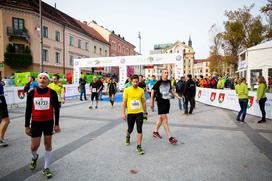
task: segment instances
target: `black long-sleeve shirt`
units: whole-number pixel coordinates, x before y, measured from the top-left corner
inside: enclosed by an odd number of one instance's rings
[[[26,108],[25,121],[25,127],[29,127],[30,123],[30,119],[31,119],[33,103],[34,95],[34,90],[32,90],[28,93],[27,98]],[[58,126],[59,124],[59,116],[60,112],[58,98],[57,94],[54,90],[50,89],[50,99],[51,99],[54,110],[55,118],[55,125]],[[49,88],[37,88],[37,92],[40,94],[46,94]],[[48,121],[50,121],[49,119]]]

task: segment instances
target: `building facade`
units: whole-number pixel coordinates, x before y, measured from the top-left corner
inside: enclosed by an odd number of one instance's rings
[[[104,56],[109,56],[109,45],[105,39],[94,30],[86,29],[84,28],[85,24],[73,18],[53,7],[43,2],[42,3],[42,28],[40,27],[39,4],[39,0],[10,1],[6,0],[0,2],[0,64],[4,65],[1,70],[3,75],[7,77],[17,72],[24,72],[28,71],[33,72],[39,72],[42,70],[41,63],[43,60],[43,70],[52,73],[73,73],[73,60],[76,58],[82,58]],[[26,46],[30,48],[33,62],[30,66],[24,67],[19,65],[15,66],[8,66],[4,60],[4,55],[9,44],[16,48],[14,54],[20,54]],[[43,38],[43,46],[41,49],[41,35]],[[82,71],[89,71],[91,68],[87,68]]]
[[[135,48],[135,46],[129,42],[125,40],[126,39],[119,34],[117,34],[113,31],[111,31],[104,27],[99,25],[94,21],[92,21],[87,24],[94,29],[102,35],[105,40],[109,43],[109,55],[110,57],[121,56],[129,56],[136,55]],[[111,67],[111,71],[110,72],[115,74],[119,74],[119,70],[118,67]],[[128,72],[130,72],[130,74],[136,73],[134,68],[130,66]]]
[[[194,62],[194,75],[195,77],[199,77],[201,75],[205,77],[211,76],[209,65],[210,63],[208,59],[195,59]]]
[[[188,43],[186,46],[185,42],[176,41],[176,42],[172,44],[170,43],[164,44],[160,44],[154,45],[154,50],[150,51],[151,54],[172,53],[182,53],[183,55],[183,61],[184,75],[191,74],[193,75],[194,73],[194,56],[195,52],[192,46],[192,42],[190,37]],[[155,75],[156,77],[160,77],[161,75],[161,69],[163,68],[167,68],[169,72],[170,77],[174,77],[174,66],[170,64],[171,65],[159,65],[155,67],[159,69],[159,71],[158,71],[154,69],[148,70],[150,69],[145,69],[145,76],[147,77],[151,77],[148,75]]]

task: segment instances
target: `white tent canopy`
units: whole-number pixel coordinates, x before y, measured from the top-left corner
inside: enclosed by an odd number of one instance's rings
[[[147,65],[156,64],[156,65],[161,64],[174,64],[175,74],[175,78],[178,79],[183,75],[183,55],[181,54],[153,54],[155,55],[150,55],[142,56],[144,55],[135,56],[131,56],[109,57],[88,58],[78,59],[74,59],[74,83],[77,84],[79,83],[79,79],[81,75],[81,68],[100,67],[105,67],[118,66],[119,68],[119,85],[122,89],[124,86],[125,82],[127,78],[127,66]]]

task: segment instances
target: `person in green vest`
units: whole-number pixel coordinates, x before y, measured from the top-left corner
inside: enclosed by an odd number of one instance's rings
[[[221,77],[220,77],[218,82],[217,85],[217,89],[223,89],[225,84],[225,80]]]
[[[266,100],[267,102],[266,93],[267,85],[266,81],[264,77],[260,75],[259,77],[258,75],[258,82],[259,84],[257,90],[257,98],[256,102],[260,104],[259,105],[262,115],[262,119],[257,123],[262,123],[266,122],[266,118],[265,105]]]
[[[125,88],[128,88],[132,86],[131,80],[130,76],[127,81],[129,81],[125,84]]]
[[[241,122],[239,123],[244,123],[244,122],[246,115],[247,108],[248,102],[248,88],[245,82],[245,78],[240,78],[238,81],[238,83],[235,87],[236,94],[238,95],[239,103],[241,109],[240,110],[237,116],[236,121]]]

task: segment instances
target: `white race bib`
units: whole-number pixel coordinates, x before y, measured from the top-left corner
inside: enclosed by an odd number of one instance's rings
[[[37,110],[49,110],[50,104],[50,98],[46,97],[35,97],[34,100],[34,109]]]
[[[96,90],[96,88],[92,88],[92,92],[94,93],[98,92]]]
[[[131,100],[130,103],[130,109],[132,110],[136,110],[141,108],[140,105],[140,101],[138,100]]]

